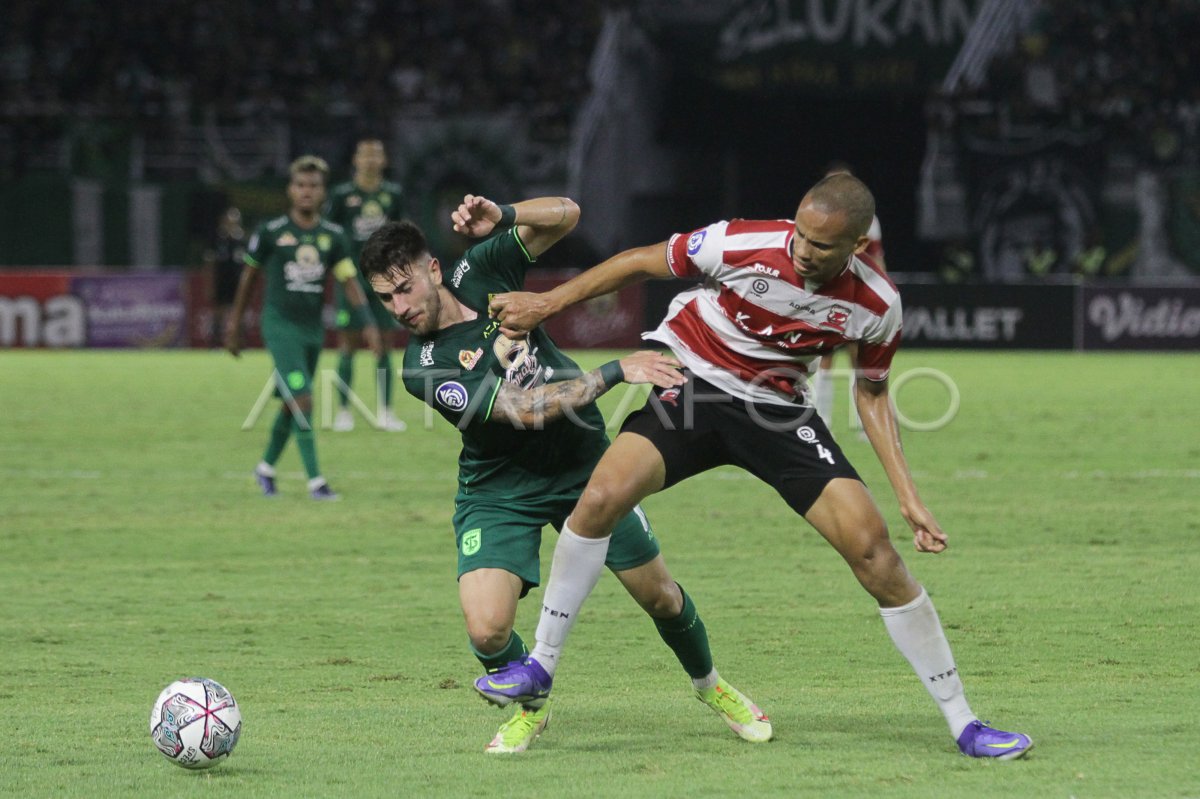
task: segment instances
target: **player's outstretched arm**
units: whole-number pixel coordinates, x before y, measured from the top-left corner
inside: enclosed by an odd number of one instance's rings
[[[855,383],[855,398],[864,429],[887,475],[899,502],[901,513],[913,531],[915,548],[921,552],[940,553],[948,547],[948,540],[934,516],[921,500],[902,449],[897,421],[890,399],[887,380],[875,381],[859,378]]]
[[[677,387],[685,382],[679,363],[674,357],[651,351],[639,351],[617,361],[613,361],[573,379],[547,384],[531,389],[524,389],[509,383],[503,383],[499,388],[490,419],[505,422],[520,428],[538,428],[590,403],[620,383],[640,384],[645,383],[664,388]]]
[[[501,321],[501,330],[511,337],[528,332],[546,319],[579,302],[616,291],[627,286],[655,277],[665,278],[673,276],[667,261],[667,242],[626,250],[547,292],[542,293],[522,292],[509,292],[495,295],[489,304],[489,314]]]

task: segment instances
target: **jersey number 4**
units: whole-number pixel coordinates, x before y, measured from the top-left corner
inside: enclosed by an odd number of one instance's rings
[[[826,461],[831,465],[834,465],[834,459],[831,451],[819,443],[816,445],[818,456],[822,459]]]

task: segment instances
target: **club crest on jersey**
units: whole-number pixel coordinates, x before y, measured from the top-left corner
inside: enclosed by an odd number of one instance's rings
[[[690,235],[687,242],[687,252],[689,256],[695,256],[700,250],[706,236],[707,230],[699,230]]]
[[[825,320],[822,324],[823,327],[829,327],[844,333],[847,324],[851,314],[851,309],[843,305],[835,305],[831,307]]]
[[[459,361],[463,368],[469,370],[473,369],[483,354],[483,348],[478,348],[472,352],[469,350],[460,350],[458,357]]]
[[[452,381],[441,384],[436,390],[436,398],[439,403],[453,411],[461,411],[467,407],[468,399],[468,393],[465,387],[460,383]]]

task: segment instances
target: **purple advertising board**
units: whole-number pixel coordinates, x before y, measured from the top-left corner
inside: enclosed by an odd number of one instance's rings
[[[83,301],[86,311],[87,346],[100,348],[143,347],[176,347],[183,343],[187,326],[186,294],[183,275],[179,273],[80,276],[72,278],[70,291]]]
[[[1080,318],[1082,349],[1145,350],[1200,350],[1200,286],[1116,287],[1084,286],[1082,292]]]

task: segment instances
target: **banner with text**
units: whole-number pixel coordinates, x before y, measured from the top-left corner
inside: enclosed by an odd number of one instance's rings
[[[1081,318],[1082,334],[1081,349],[1147,350],[1200,349],[1200,286],[1111,288],[1087,286],[1082,288]]]
[[[1017,349],[1069,349],[1073,347],[1075,334],[1075,287],[1070,285],[1022,285],[1000,284],[990,285],[901,284],[900,288],[904,312],[903,347]]]

